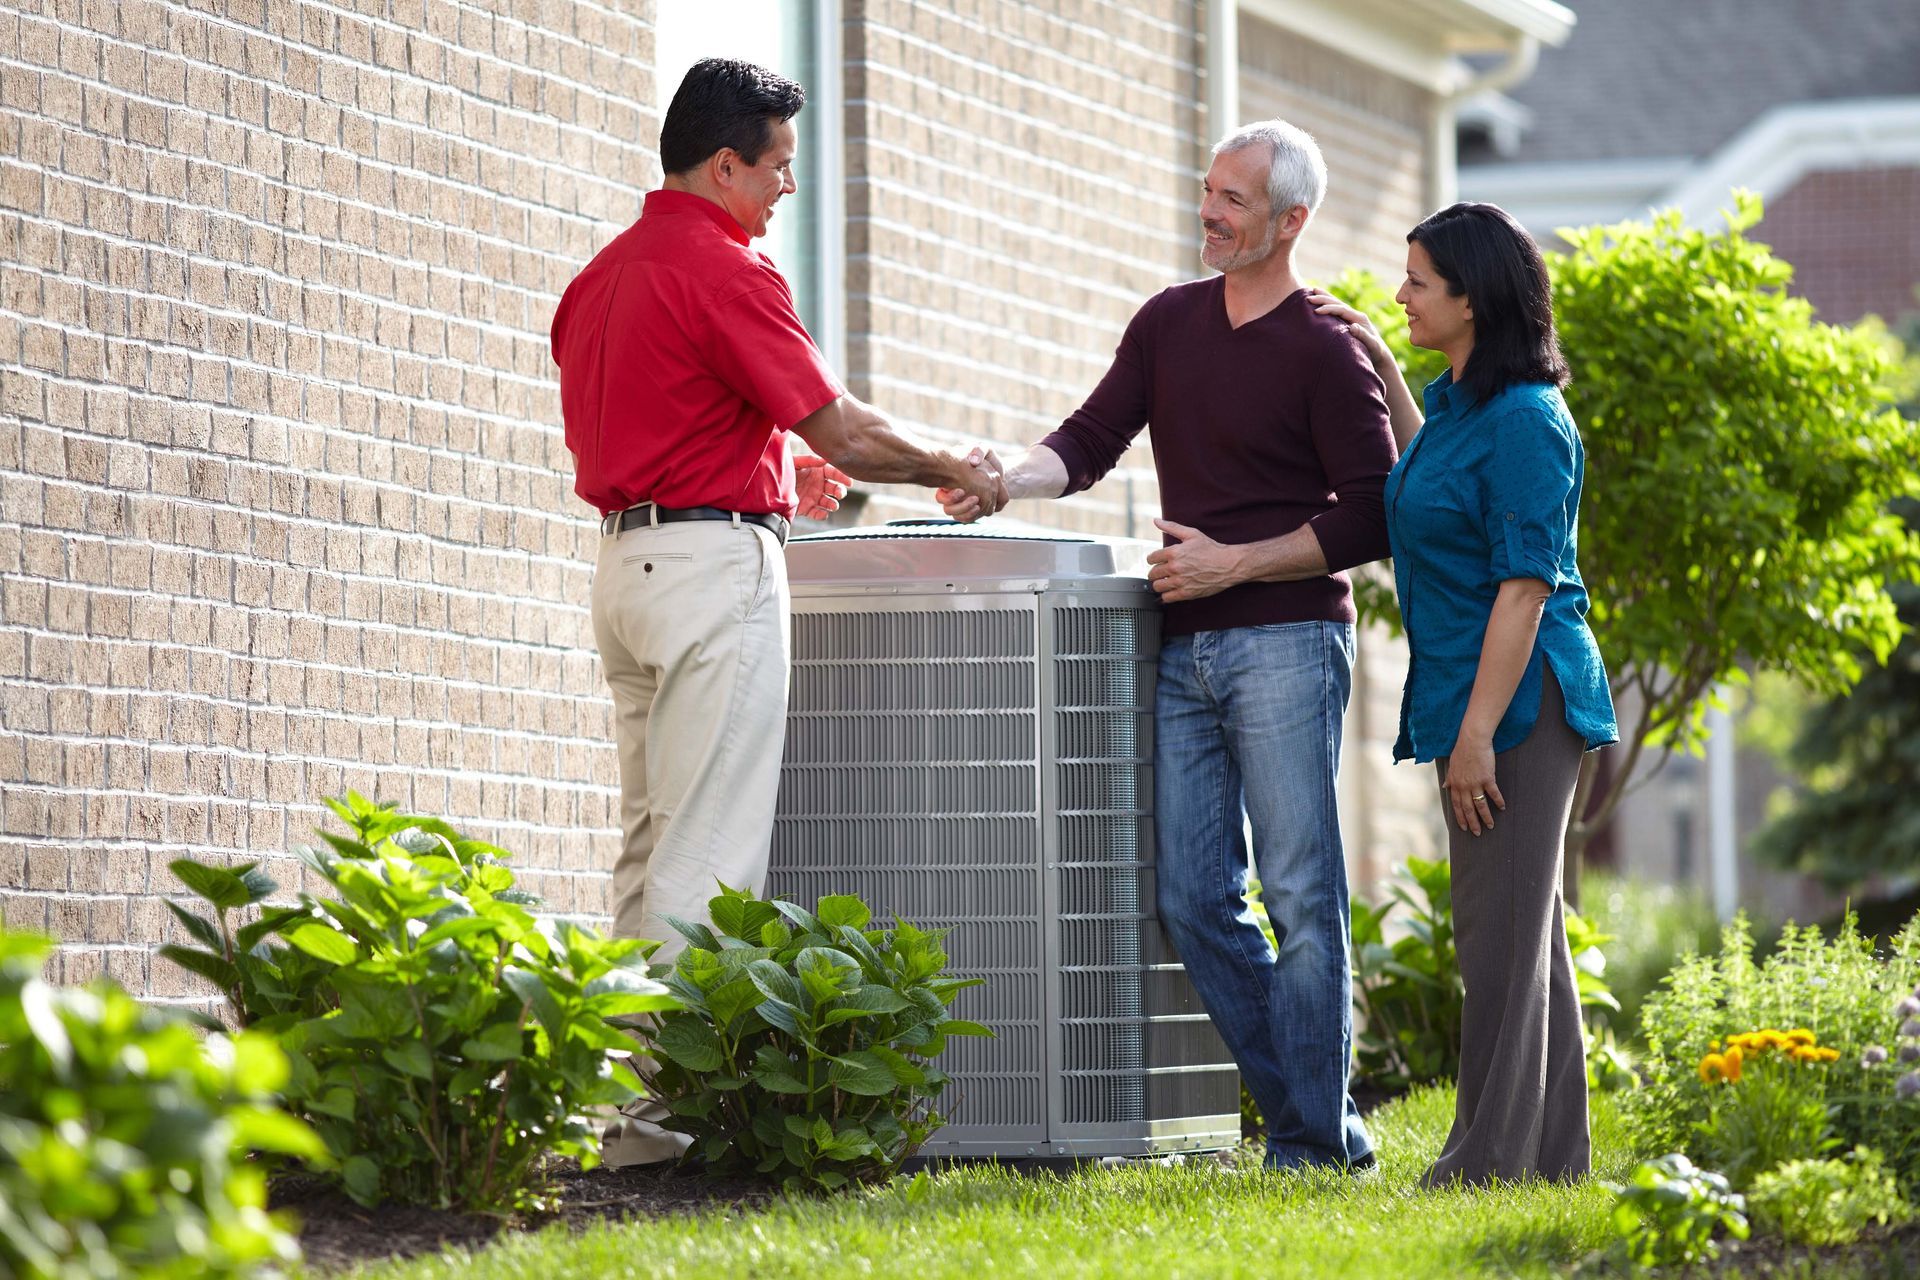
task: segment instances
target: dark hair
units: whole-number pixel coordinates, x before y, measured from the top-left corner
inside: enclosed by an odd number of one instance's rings
[[[1550,279],[1537,243],[1506,211],[1492,204],[1460,201],[1428,217],[1408,233],[1407,241],[1423,246],[1452,296],[1465,295],[1473,310],[1474,344],[1462,380],[1481,401],[1518,382],[1547,382],[1557,387],[1566,385],[1570,375],[1554,327]]]
[[[735,59],[707,58],[696,63],[685,75],[667,110],[660,137],[661,165],[667,174],[684,174],[723,149],[733,149],[751,166],[771,143],[773,124],[791,119],[805,105],[805,91],[800,85],[755,64]]]

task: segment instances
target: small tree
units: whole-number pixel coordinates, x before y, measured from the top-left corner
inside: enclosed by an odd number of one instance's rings
[[[1592,600],[1590,619],[1623,713],[1621,762],[1599,793],[1592,756],[1582,774],[1567,842],[1571,860],[1613,815],[1644,751],[1700,750],[1714,685],[1745,682],[1749,671],[1780,671],[1818,692],[1838,695],[1861,678],[1863,657],[1883,664],[1903,633],[1887,584],[1920,572],[1920,538],[1888,510],[1891,499],[1920,492],[1920,446],[1891,400],[1889,350],[1874,332],[1815,322],[1810,304],[1787,293],[1792,267],[1743,233],[1762,216],[1758,197],[1739,192],[1723,232],[1689,228],[1675,212],[1644,222],[1562,231],[1571,251],[1548,254],[1561,339],[1573,376],[1565,396],[1582,433],[1588,457],[1579,536],[1581,570]],[[1413,380],[1436,375],[1445,365],[1434,353],[1409,350],[1403,317],[1376,281],[1352,272],[1335,287],[1375,319]],[[1360,591],[1362,610],[1398,626],[1390,585],[1374,577]]]
[[[1785,757],[1802,783],[1790,808],[1760,832],[1755,846],[1762,857],[1820,878],[1835,887],[1850,886],[1872,875],[1911,873],[1920,843],[1920,792],[1912,784],[1920,759],[1920,581],[1895,583],[1890,591],[1907,632],[1887,662],[1869,670],[1853,689],[1804,715]],[[1884,337],[1898,370],[1892,382],[1904,412],[1920,412],[1920,310]],[[1910,529],[1920,533],[1920,500],[1894,504]]]

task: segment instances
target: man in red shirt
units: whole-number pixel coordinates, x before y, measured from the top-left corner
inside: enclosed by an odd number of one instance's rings
[[[797,317],[790,289],[771,261],[750,247],[794,185],[795,116],[805,101],[801,86],[749,63],[711,58],[690,69],[669,107],[661,134],[663,189],[648,193],[640,220],[605,247],[568,286],[551,328],[567,445],[577,461],[576,492],[604,516],[590,611],[612,699],[622,785],[623,847],[613,871],[614,933],[663,940],[669,958],[685,945],[664,917],[703,920],[717,881],[759,892],[764,885],[784,736],[788,680],[789,605],[781,547],[795,511],[821,517],[836,508],[850,478],[963,488],[991,511],[1001,491],[991,457],[931,452],[896,432],[883,416],[846,393]],[[610,1129],[604,1154],[611,1165],[651,1162],[678,1154],[686,1139],[659,1130],[657,1107]],[[789,431],[812,449],[790,461]]]

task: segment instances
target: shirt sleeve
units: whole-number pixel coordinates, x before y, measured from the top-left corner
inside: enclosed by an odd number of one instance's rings
[[[1489,549],[1491,575],[1495,582],[1518,578],[1537,578],[1553,589],[1562,583],[1561,567],[1573,529],[1578,444],[1571,430],[1537,405],[1507,414],[1497,423],[1485,481],[1483,518]]]
[[[712,371],[745,400],[772,418],[780,429],[789,430],[845,392],[799,318],[784,280],[772,270],[746,269],[718,295],[708,330],[707,353]]]
[[[1309,430],[1336,505],[1307,522],[1321,547],[1330,574],[1387,557],[1390,551],[1384,500],[1385,481],[1397,458],[1383,383],[1357,341],[1337,333],[1324,351],[1309,408]]]
[[[1062,458],[1068,477],[1064,493],[1076,493],[1088,488],[1110,472],[1148,420],[1150,401],[1148,315],[1159,295],[1141,307],[1127,326],[1109,369],[1087,400],[1054,431],[1038,442]]]

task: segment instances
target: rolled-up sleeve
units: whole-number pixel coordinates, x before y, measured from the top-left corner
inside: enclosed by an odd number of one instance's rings
[[[1538,407],[1531,406],[1505,415],[1495,427],[1494,447],[1486,465],[1483,515],[1489,547],[1490,575],[1495,582],[1518,578],[1537,578],[1552,587],[1559,587],[1572,530],[1579,461],[1578,442],[1570,427]]]

